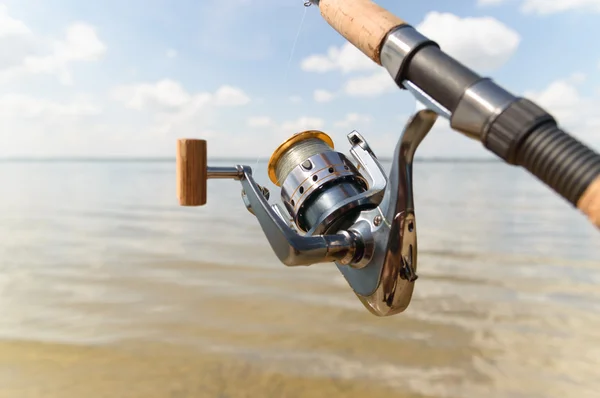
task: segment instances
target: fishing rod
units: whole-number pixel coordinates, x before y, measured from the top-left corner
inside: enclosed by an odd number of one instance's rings
[[[207,141],[196,139],[179,139],[177,146],[177,190],[180,206],[201,206],[207,203],[207,179],[234,179],[242,184],[242,199],[247,209],[256,217],[272,249],[280,261],[289,267],[334,262],[365,307],[377,316],[387,316],[403,312],[410,303],[417,275],[417,235],[412,171],[415,151],[440,116],[448,120],[452,129],[481,142],[485,148],[510,165],[522,167],[587,216],[592,225],[600,228],[600,155],[561,129],[554,117],[530,100],[513,95],[489,78],[482,77],[444,52],[439,45],[418,32],[414,27],[370,0],[310,0],[304,6],[316,6],[327,23],[374,62],[387,70],[400,89],[408,91],[426,107],[409,118],[396,145],[390,172],[387,177],[381,164],[363,136],[354,129],[347,136],[353,161],[334,149],[333,141],[326,133],[316,130],[303,131],[290,137],[273,152],[268,164],[268,177],[280,190],[281,204],[269,204],[270,191],[255,182],[250,166],[207,167]]]

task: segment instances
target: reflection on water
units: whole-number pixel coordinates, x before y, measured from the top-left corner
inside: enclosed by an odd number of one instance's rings
[[[405,314],[379,319],[364,310],[335,268],[325,265],[288,269],[277,262],[253,217],[243,207],[237,182],[209,181],[209,204],[202,208],[178,208],[174,191],[175,175],[172,163],[0,163],[0,180],[3,185],[0,200],[0,397],[198,397],[278,396],[519,397],[593,397],[600,389],[600,250],[598,233],[574,210],[523,171],[495,163],[416,163],[415,183],[420,255],[420,274],[413,302]],[[255,173],[260,183],[268,185],[263,163]]]

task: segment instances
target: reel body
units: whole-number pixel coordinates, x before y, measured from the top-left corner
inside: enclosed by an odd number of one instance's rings
[[[437,120],[437,114],[429,109],[418,112],[408,121],[396,146],[390,172],[387,177],[382,166],[364,138],[355,130],[347,135],[354,164],[343,154],[334,150],[332,139],[323,132],[311,130],[294,135],[277,148],[270,159],[268,168],[271,181],[280,188],[280,196],[282,204],[269,204],[270,192],[256,183],[250,167],[240,165],[228,168],[207,168],[206,178],[232,178],[241,182],[243,200],[248,210],[255,215],[274,252],[282,263],[289,266],[334,262],[364,306],[376,316],[388,316],[404,311],[409,305],[417,276],[417,236],[412,184],[412,167],[415,150]],[[178,175],[183,178],[186,161],[179,160]],[[191,185],[181,182],[182,187]]]

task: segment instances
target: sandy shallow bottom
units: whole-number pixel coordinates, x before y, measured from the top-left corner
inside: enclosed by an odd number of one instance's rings
[[[0,397],[13,398],[121,397],[125,398],[182,397],[317,397],[343,396],[348,397],[422,397],[414,394],[406,395],[392,389],[366,382],[295,376],[227,356],[192,352],[174,346],[158,345],[119,347],[81,347],[52,344],[17,342],[0,343]]]

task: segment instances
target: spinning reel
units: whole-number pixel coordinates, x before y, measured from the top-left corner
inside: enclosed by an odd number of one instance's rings
[[[206,204],[206,181],[210,178],[226,178],[240,181],[242,186],[242,198],[246,207],[257,219],[277,258],[287,266],[311,265],[318,263],[334,262],[362,303],[375,315],[386,316],[404,311],[409,305],[417,276],[417,236],[412,181],[413,158],[417,148],[437,120],[437,114],[430,110],[423,110],[416,113],[407,123],[397,144],[390,173],[387,177],[380,163],[362,135],[354,131],[347,135],[354,163],[343,154],[335,150],[332,139],[324,132],[312,130],[299,133],[289,138],[275,150],[268,164],[269,179],[281,189],[280,196],[283,207],[279,204],[269,204],[270,192],[255,182],[251,167],[242,165],[231,167],[206,167],[206,140],[179,140],[177,155],[178,193],[180,204],[186,206],[197,206]]]

